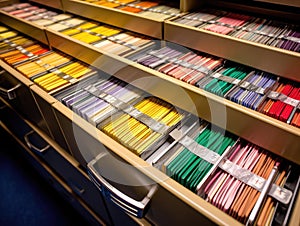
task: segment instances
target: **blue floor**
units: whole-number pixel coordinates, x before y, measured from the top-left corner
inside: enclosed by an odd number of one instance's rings
[[[66,203],[60,195],[53,189],[47,183],[35,170],[28,162],[24,161],[24,157],[22,157],[19,146],[14,143],[11,137],[6,134],[0,126],[0,200],[0,225],[5,226],[78,226],[89,225],[74,209],[69,203]]]

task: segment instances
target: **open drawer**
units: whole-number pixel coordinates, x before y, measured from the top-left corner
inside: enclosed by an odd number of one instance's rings
[[[241,223],[206,201],[202,198],[184,187],[160,171],[150,165],[125,147],[106,135],[91,124],[69,109],[61,103],[58,102],[53,105],[55,113],[66,137],[71,146],[74,156],[88,171],[92,179],[107,201],[107,205],[109,209],[112,207],[133,215],[142,219],[158,225],[181,225],[185,224],[192,225],[202,222],[206,225],[241,225]],[[299,194],[295,194],[295,200],[296,200],[289,223],[291,225],[296,225],[300,222],[297,215],[299,208]],[[113,219],[119,219],[116,215]]]
[[[202,199],[147,163],[132,152],[106,135],[91,124],[76,114],[59,102],[52,105],[67,141],[68,141],[74,156],[84,167],[89,167],[96,158],[100,159],[101,167],[100,172],[109,172],[115,176],[122,179],[132,181],[146,181],[147,186],[127,186],[123,186],[122,183],[116,183],[112,190],[119,189],[133,199],[129,200],[141,207],[136,201],[141,200],[148,195],[152,194],[151,188],[155,185],[155,191],[147,205],[142,205],[144,210],[144,214],[134,214],[137,217],[143,217],[140,219],[159,225],[181,225],[185,224],[192,225],[202,222],[206,225],[228,224],[229,225],[239,224],[236,220],[228,216]],[[106,190],[98,182],[98,187],[101,191],[109,195],[104,199],[108,200],[108,207],[121,210],[130,214],[131,209],[136,213],[141,212],[141,210],[133,206],[121,197],[117,197]],[[96,182],[98,175],[94,174],[93,179]],[[123,163],[126,168],[119,168]],[[117,215],[114,219],[118,220]]]

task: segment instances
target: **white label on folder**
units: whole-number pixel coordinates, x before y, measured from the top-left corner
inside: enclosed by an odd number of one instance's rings
[[[214,152],[203,146],[199,144],[191,138],[188,136],[186,136],[180,140],[179,143],[183,145],[185,147],[191,152],[198,156],[199,157],[212,164],[214,164],[219,160],[220,156],[219,154]]]

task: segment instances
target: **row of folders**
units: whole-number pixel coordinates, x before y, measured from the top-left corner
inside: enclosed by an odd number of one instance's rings
[[[49,27],[73,38],[89,44],[102,51],[118,55],[162,73],[237,103],[297,127],[300,127],[300,86],[298,82],[280,78],[275,75],[242,65],[227,61],[224,59],[189,49],[170,43],[164,43],[147,37],[93,21],[88,21],[65,14],[56,14]],[[87,65],[57,51],[50,51],[48,47],[26,37],[2,25],[0,32],[1,40],[1,59],[14,66],[29,78],[41,86],[47,91],[53,93],[62,87],[78,81],[81,77],[85,77],[93,73],[93,69]]]
[[[114,77],[104,73],[69,56],[48,48],[13,31],[6,27],[1,27],[1,58],[52,95],[67,107],[153,166],[157,168],[181,184],[242,223],[255,222],[259,225],[282,225],[288,222],[299,188],[300,180],[298,166],[201,119],[141,90]],[[230,83],[230,79],[218,80],[225,76],[250,83],[257,80],[256,84],[265,83],[269,86],[259,86],[263,89],[274,88],[279,89],[281,81],[270,75],[247,68],[224,62],[208,56],[202,56],[208,58],[206,67],[217,72],[205,76],[196,83],[202,88],[210,90],[219,95],[224,89],[233,97],[239,96],[240,89],[247,89]],[[152,56],[162,57],[151,52],[150,57],[132,57],[143,64],[149,63],[166,70],[167,66],[152,60]],[[200,55],[190,52],[182,53],[178,50],[177,56],[202,59]],[[284,80],[283,91],[285,86],[294,87],[294,82]],[[161,55],[168,51],[173,51],[168,47],[159,50]],[[262,192],[269,186],[268,193]],[[272,99],[266,96],[267,103]]]

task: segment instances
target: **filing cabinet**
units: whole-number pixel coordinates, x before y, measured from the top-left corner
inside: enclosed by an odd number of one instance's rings
[[[91,183],[86,177],[76,176],[80,170],[74,168],[71,160],[50,147],[42,151],[39,156],[56,170],[69,184],[78,197],[86,201],[97,214],[101,215],[108,224],[119,225],[125,224],[132,225],[195,225],[200,223],[204,225],[240,225],[240,223],[203,199],[185,188],[132,153],[123,146],[107,136],[35,85],[29,84],[33,96],[33,100],[37,103],[41,118],[46,118],[48,132],[55,141],[62,147],[69,150],[71,155],[77,160],[84,171],[89,171],[90,175],[98,190]],[[227,114],[226,125],[231,131],[255,143],[299,164],[298,149],[299,129],[290,126],[255,112],[236,104],[213,95],[183,82],[175,80],[152,69],[133,63],[126,59],[96,50],[88,45],[50,30],[46,30],[50,45],[92,64],[93,63],[105,71],[125,81],[134,83],[138,78],[150,76],[153,83],[140,83],[136,85],[140,88],[144,88],[151,93],[189,111],[191,109],[189,103],[182,101],[180,94],[175,92],[178,87],[182,88],[196,106],[195,114],[208,121],[212,121],[211,106],[215,107],[218,115],[224,108]],[[245,42],[223,37],[207,32],[199,33],[193,29],[176,25],[171,21],[164,21],[164,39],[190,47],[194,47],[191,43],[196,43],[196,49],[213,53],[217,55],[281,74],[286,77],[298,80],[295,68],[300,57],[295,54],[289,54]],[[111,172],[123,179],[144,178],[140,181],[147,181],[145,186],[122,186],[122,183],[115,183],[111,181],[101,183],[102,176],[106,171]],[[83,5],[94,13],[98,10],[90,4],[74,0],[70,1],[64,0],[69,12],[79,13],[79,5]],[[126,213],[139,212],[129,202],[148,200],[140,220],[130,216]],[[272,62],[266,66],[255,56],[261,54],[272,55],[271,59],[283,59],[286,66],[286,72],[279,64]],[[297,225],[299,221],[300,197],[298,193],[290,225]],[[246,57],[235,54],[234,50],[230,49],[231,44],[237,49],[244,48],[251,54]],[[27,134],[27,142],[32,143],[36,140],[36,134],[29,131],[20,133],[21,137]],[[182,1],[185,8],[197,5],[195,1]],[[132,171],[122,170],[121,164],[126,164],[133,167]],[[107,207],[108,214],[96,204]],[[101,165],[92,174],[91,171],[97,164]],[[125,196],[132,197],[127,204]],[[30,118],[39,118],[31,114]],[[217,47],[211,50],[210,45]],[[196,41],[200,36],[201,42]],[[41,147],[48,147],[47,143]],[[152,187],[155,191],[150,193]],[[46,141],[39,140],[42,144]],[[3,62],[3,66],[9,68]],[[21,131],[15,130],[16,134]],[[186,33],[188,37],[182,36]],[[108,155],[114,157],[109,159]],[[97,196],[97,200],[92,199]]]

